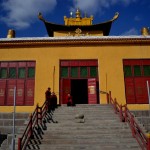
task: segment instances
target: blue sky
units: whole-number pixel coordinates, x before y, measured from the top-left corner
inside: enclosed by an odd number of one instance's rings
[[[93,15],[94,19],[93,24],[98,23],[104,22],[110,20],[114,16],[115,12],[119,12],[119,18],[113,23],[111,28],[110,35],[118,35],[116,36],[125,35],[140,35],[140,31],[142,27],[150,27],[150,14],[149,16],[150,8],[150,0],[0,0],[0,38],[5,38],[7,35],[8,29],[14,29],[16,32],[16,37],[46,37],[47,33],[44,24],[37,18],[38,12],[41,12],[43,16],[47,21],[60,24],[65,24],[63,19],[65,15],[70,18],[70,11],[74,11],[72,12],[75,13],[76,8],[79,7],[83,17],[86,11],[87,16]]]

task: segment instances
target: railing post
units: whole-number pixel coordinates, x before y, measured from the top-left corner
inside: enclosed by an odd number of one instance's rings
[[[111,104],[111,91],[109,91],[109,101]]]
[[[107,104],[109,104],[110,103],[109,98],[109,94],[108,93],[106,94],[107,98]]]
[[[46,111],[48,111],[48,102],[47,99],[45,103],[47,104],[45,104],[46,106]]]
[[[150,150],[150,136],[148,136],[148,141],[147,150]]]
[[[38,114],[39,104],[37,102],[36,111],[36,123],[38,126]]]
[[[42,107],[40,107],[40,123],[42,123]]]
[[[131,121],[130,119],[131,123],[132,136],[135,137],[135,133],[134,124],[134,118],[132,114],[131,117]]]
[[[21,144],[22,138],[18,138],[18,150],[22,150],[22,148]]]
[[[127,122],[127,105],[123,106],[125,107],[124,114],[125,122]]]
[[[120,111],[119,109],[120,115],[120,121],[123,122],[123,118],[122,107],[122,103],[120,106]]]
[[[29,133],[29,137],[32,137],[33,133],[32,126],[32,117],[33,117],[31,113],[30,118],[30,123],[29,128],[30,132]]]
[[[117,106],[116,97],[114,100],[114,106],[115,112],[117,115]]]

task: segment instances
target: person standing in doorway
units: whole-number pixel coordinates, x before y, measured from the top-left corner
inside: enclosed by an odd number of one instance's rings
[[[68,93],[67,98],[67,106],[73,106],[72,97],[70,94],[71,93]]]

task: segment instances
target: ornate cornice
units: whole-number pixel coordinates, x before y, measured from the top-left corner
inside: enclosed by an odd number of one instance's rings
[[[0,48],[17,47],[46,47],[51,46],[55,47],[62,46],[96,46],[94,45],[100,46],[104,46],[113,45],[111,46],[123,45],[127,46],[128,45],[150,45],[150,36],[145,36],[147,37],[142,36],[128,37],[116,37],[111,36],[113,37],[101,37],[103,38],[96,37],[90,38],[92,37],[72,37],[54,38],[22,38],[4,39],[0,39]]]

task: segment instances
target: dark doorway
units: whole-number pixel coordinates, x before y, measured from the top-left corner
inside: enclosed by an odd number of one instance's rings
[[[72,79],[71,82],[71,94],[73,98],[73,102],[76,104],[88,104],[88,92],[87,79]]]

